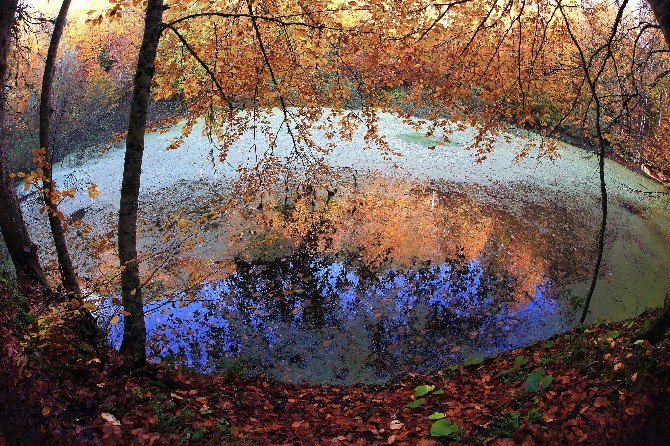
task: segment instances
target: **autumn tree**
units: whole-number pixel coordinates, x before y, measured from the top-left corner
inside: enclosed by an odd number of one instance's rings
[[[626,3],[614,7],[607,2],[596,2],[590,7],[538,1],[458,0],[449,3],[376,1],[348,3],[338,8],[324,2],[217,2],[171,5],[164,16],[169,34],[160,46],[159,6],[149,1],[129,126],[119,222],[119,248],[125,321],[124,348],[142,364],[145,334],[142,312],[142,287],[136,243],[138,198],[146,114],[152,80],[156,81],[155,99],[179,97],[186,109],[186,124],[170,148],[177,148],[202,117],[209,135],[219,138],[222,160],[231,144],[243,131],[261,129],[270,142],[270,149],[259,157],[257,164],[240,175],[262,189],[276,176],[289,173],[285,166],[280,166],[273,151],[278,141],[266,120],[276,107],[293,149],[289,159],[297,165],[318,164],[328,147],[318,147],[309,136],[315,122],[324,119],[341,131],[329,130],[328,136],[348,138],[358,127],[366,127],[366,142],[384,151],[390,149],[377,131],[378,110],[401,113],[409,122],[418,115],[432,120],[431,133],[441,127],[445,134],[468,123],[479,132],[472,146],[479,159],[484,159],[507,124],[529,127],[549,137],[569,126],[576,127],[599,156],[599,182],[602,210],[597,240],[598,256],[582,319],[587,315],[589,300],[597,284],[605,241],[607,214],[607,194],[603,162],[611,146],[611,132],[624,127],[616,127],[639,100],[638,88],[620,75],[619,65],[638,67],[635,52],[625,48],[636,39],[631,28],[621,26],[633,20],[625,16]],[[541,154],[552,155],[557,145],[548,137],[540,143]],[[153,79],[155,64],[159,74]],[[529,152],[523,147],[520,157]]]
[[[662,313],[647,330],[639,335],[637,339],[647,339],[654,344],[662,339],[670,328],[670,294],[666,298],[664,311]],[[667,47],[670,51],[670,1],[664,0],[648,0],[653,12],[659,27],[663,33]]]
[[[414,29],[386,26],[395,33],[376,45],[361,43],[369,37],[359,38],[358,44],[366,58],[387,63],[377,87],[403,85],[409,103],[423,104],[433,110],[430,118],[437,120],[444,116],[465,121],[480,129],[480,136],[473,147],[485,158],[502,125],[510,123],[531,128],[550,138],[577,122],[578,136],[599,155],[598,172],[601,209],[595,264],[580,320],[584,322],[599,278],[606,238],[608,203],[604,158],[618,148],[628,151],[625,145],[650,136],[641,134],[629,124],[644,125],[648,87],[640,82],[640,72],[650,70],[650,61],[666,51],[652,44],[644,53],[637,47],[644,32],[660,27],[647,22],[647,13],[639,4],[634,8],[626,1],[614,5],[606,1],[591,2],[587,5],[566,1],[549,2],[533,1],[475,1],[467,0],[442,4],[437,12],[430,13],[417,2],[410,7]],[[388,20],[388,8],[381,8],[376,22]],[[668,74],[658,62],[656,82]],[[664,19],[659,6],[652,5],[659,24]],[[384,54],[398,61],[405,59],[408,63],[389,64]],[[555,151],[555,145],[547,138],[548,155]],[[447,105],[441,108],[435,98]],[[362,67],[361,63],[352,62],[353,66]]]
[[[182,16],[163,24],[162,19],[164,6],[162,2],[151,0],[147,5],[144,34],[134,81],[134,90],[127,136],[118,230],[119,258],[121,267],[122,297],[124,312],[124,334],[121,349],[133,367],[141,366],[145,361],[146,330],[144,320],[142,292],[142,281],[137,249],[137,228],[138,200],[147,116],[147,110],[151,96],[151,87],[155,69],[156,57],[162,30],[169,29],[195,65],[196,69],[204,71],[209,94],[208,101],[190,99],[192,94],[198,95],[197,88],[180,88],[182,93],[187,93],[186,102],[188,113],[185,134],[189,133],[198,117],[207,116],[210,127],[220,131],[227,123],[234,123],[238,129],[246,127],[243,121],[236,122],[237,117],[233,112],[235,105],[232,98],[234,93],[242,109],[246,103],[257,100],[261,88],[275,91],[267,95],[277,101],[267,103],[281,106],[287,133],[292,137],[296,151],[299,141],[308,141],[294,133],[286,90],[287,86],[279,79],[273,61],[270,48],[264,44],[260,22],[276,24],[280,27],[297,26],[319,30],[325,27],[317,22],[294,21],[275,11],[271,14],[255,12],[252,2],[240,3],[243,9],[230,12],[213,11],[191,14],[184,11],[182,5],[173,5],[172,14],[186,13]],[[255,85],[242,77],[233,80],[228,84],[221,82],[216,70],[231,73],[235,68],[234,64],[220,65],[209,63],[176,27],[193,19],[214,17],[246,20],[243,28],[244,42],[254,42],[256,48],[246,52],[244,57],[253,57],[256,71]],[[234,86],[240,80],[249,96],[240,95]],[[260,71],[265,71],[270,84],[261,86]],[[222,49],[219,45],[207,48],[215,53]],[[167,94],[163,90],[162,95],[168,98],[173,90],[170,86]],[[190,81],[186,81],[190,87],[195,87]],[[199,78],[192,74],[194,80]]]
[[[24,221],[13,179],[10,175],[6,121],[7,83],[9,71],[9,59],[13,34],[17,17],[18,0],[10,0],[0,4],[0,84],[2,88],[0,88],[0,206],[2,210],[0,214],[0,228],[20,282],[35,281],[49,288],[39,261],[37,247],[32,241]]]
[[[69,253],[62,220],[62,214],[58,209],[58,204],[55,199],[52,167],[54,162],[53,137],[51,133],[54,109],[53,98],[53,89],[59,45],[64,31],[70,0],[64,0],[56,19],[46,59],[42,84],[40,103],[40,124],[39,135],[40,145],[44,152],[45,161],[42,178],[42,191],[52,236],[56,250],[61,280],[67,292],[77,296],[81,294],[76,273]]]

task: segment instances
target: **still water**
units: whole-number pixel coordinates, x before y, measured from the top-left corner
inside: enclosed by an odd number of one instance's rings
[[[199,292],[187,299],[178,294],[147,304],[147,327],[150,338],[149,356],[181,362],[202,371],[240,370],[252,374],[264,373],[281,381],[351,384],[357,382],[380,383],[407,372],[428,371],[528,344],[565,330],[573,324],[579,299],[562,291],[565,284],[588,278],[593,251],[590,234],[581,229],[588,218],[557,199],[548,198],[544,204],[510,206],[496,200],[494,191],[461,185],[429,184],[377,176],[338,185],[338,193],[310,188],[307,193],[298,191],[290,200],[266,200],[263,209],[242,210],[233,231],[216,229],[218,237],[208,243],[229,242],[225,251],[231,254],[229,273],[206,284]],[[110,335],[114,344],[119,345],[122,324],[115,325]]]
[[[533,150],[525,159],[516,160],[521,147],[538,138],[518,130],[501,136],[485,160],[477,163],[467,149],[477,133],[468,128],[449,133],[449,144],[439,144],[392,115],[380,114],[379,128],[397,154],[367,150],[364,130],[347,140],[338,141],[321,160],[332,169],[327,178],[264,189],[263,176],[254,177],[256,195],[199,228],[201,240],[168,271],[162,268],[145,291],[150,357],[185,364],[203,372],[237,370],[252,374],[262,373],[281,381],[326,383],[385,382],[405,372],[429,371],[542,340],[573,326],[592,276],[600,214],[597,157],[583,150],[561,143],[556,158],[541,157]],[[667,189],[607,159],[606,166],[610,210],[603,265],[587,322],[625,319],[663,303],[670,275],[670,218]],[[214,159],[210,141],[196,131],[180,151],[164,151],[171,138],[181,135],[178,125],[165,134],[147,135],[141,198],[140,253],[162,251],[163,217],[181,208],[198,219],[199,210],[211,208],[230,198],[230,184],[258,162],[248,148],[256,142],[249,133],[242,136],[223,161]],[[64,175],[110,186],[90,205],[86,194],[64,204],[68,213],[86,208],[101,232],[114,223],[124,152],[119,149],[79,167],[58,170]],[[180,289],[170,277],[200,272],[215,265],[213,272],[196,293]],[[122,322],[110,327],[110,342],[120,345]],[[291,157],[281,149],[292,145],[282,139],[273,153],[278,157]],[[121,309],[102,305],[110,317]],[[281,115],[269,119],[281,128]]]

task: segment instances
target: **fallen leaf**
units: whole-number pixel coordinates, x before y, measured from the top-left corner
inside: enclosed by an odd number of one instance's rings
[[[389,427],[390,427],[391,430],[398,430],[403,428],[405,424],[398,420],[392,420]]]
[[[109,413],[103,413],[102,412],[101,417],[111,424],[115,426],[120,426],[121,424],[119,420],[113,415]]]

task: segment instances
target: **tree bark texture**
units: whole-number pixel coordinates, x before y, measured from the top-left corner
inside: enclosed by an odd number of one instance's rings
[[[8,130],[6,126],[7,94],[6,84],[9,70],[9,57],[11,49],[13,29],[16,23],[18,0],[3,0],[0,4],[0,229],[16,271],[17,279],[21,283],[36,281],[48,288],[47,282],[39,261],[37,246],[32,242],[25,224],[13,180],[10,175],[8,140],[7,136]]]
[[[648,4],[649,4],[654,14],[655,18],[663,33],[668,47],[670,50],[670,0],[648,0]]]
[[[134,80],[134,87],[129,120],[121,194],[118,227],[118,240],[119,258],[122,269],[121,279],[122,283],[122,301],[125,312],[123,338],[120,351],[126,356],[129,366],[142,367],[146,361],[146,333],[137,250],[137,228],[138,206],[141,172],[147,116],[152,81],[155,69],[155,59],[162,29],[163,0],[148,0],[145,18],[145,27]]]
[[[664,35],[667,47],[670,49],[670,0],[647,0],[653,12],[657,22]],[[647,339],[652,343],[659,342],[665,334],[670,328],[670,298],[666,298],[666,303],[664,311],[654,323],[650,329],[638,337],[641,339]]]

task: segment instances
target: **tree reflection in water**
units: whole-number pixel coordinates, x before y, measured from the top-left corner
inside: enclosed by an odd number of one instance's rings
[[[279,380],[325,383],[384,382],[404,372],[430,371],[468,359],[518,347],[567,329],[572,309],[557,296],[558,282],[574,272],[575,265],[590,254],[574,250],[576,222],[552,203],[516,213],[490,204],[486,206],[461,193],[444,194],[408,186],[403,190],[376,183],[363,191],[315,206],[313,197],[288,207],[267,205],[262,213],[241,220],[254,231],[234,230],[235,234],[255,234],[237,243],[247,249],[234,259],[235,269],[229,276],[206,284],[195,300],[168,304],[164,300],[148,304],[147,328],[150,334],[150,356],[172,358],[203,371],[224,370],[234,364],[242,364],[249,373],[264,373]],[[112,328],[111,341],[119,343],[121,323]]]
[[[153,357],[172,356],[202,371],[225,369],[234,361],[241,361],[251,373],[265,373],[282,380],[340,383],[384,381],[407,371],[428,371],[466,359],[521,346],[567,328],[563,316],[565,309],[556,298],[549,281],[542,283],[531,298],[520,304],[513,299],[514,278],[491,273],[479,260],[465,261],[458,259],[438,264],[417,265],[404,271],[390,269],[377,278],[363,275],[352,265],[328,256],[303,251],[298,254],[273,261],[251,263],[237,260],[237,271],[228,278],[207,285],[200,294],[208,303],[172,304],[169,312],[151,311],[147,319],[148,331],[153,334],[150,344]]]

